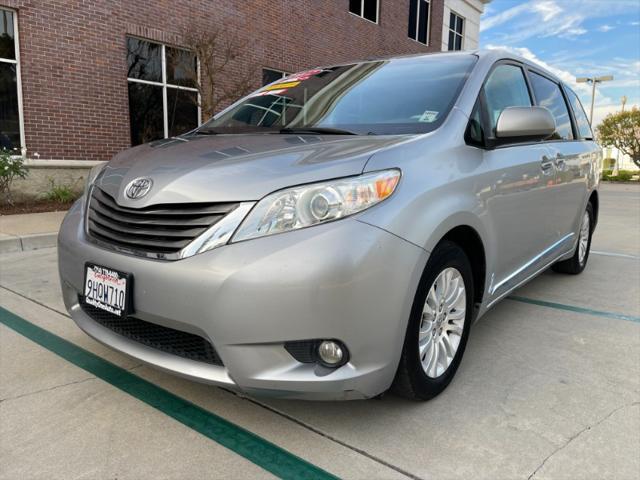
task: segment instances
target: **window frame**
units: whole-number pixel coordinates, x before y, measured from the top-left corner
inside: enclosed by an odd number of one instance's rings
[[[455,40],[456,36],[460,36],[461,40],[461,46],[460,50],[452,49],[450,44],[448,44],[448,51],[464,51],[465,36],[466,22],[466,18],[454,11],[450,9],[450,15],[449,22],[448,31],[454,35],[454,47],[455,45]],[[462,22],[462,32],[458,33],[455,29],[455,25],[452,30],[450,19],[453,14],[456,18],[456,23],[459,18]]]
[[[585,141],[595,141],[595,137],[592,126],[588,122],[589,129],[592,135],[588,137],[583,136],[580,131],[577,119],[574,112],[573,103],[569,99],[569,92],[575,95],[588,121],[588,117],[580,99],[577,93],[572,89],[563,83],[560,84],[562,89],[565,96],[565,101],[568,101],[570,115],[572,118],[574,129],[574,140]]]
[[[0,10],[7,11],[12,14],[13,23],[15,59],[0,58],[0,63],[12,64],[16,65],[16,82],[18,106],[18,123],[20,142],[20,155],[14,155],[15,157],[22,156],[26,156],[27,149],[26,144],[24,122],[24,111],[22,85],[21,71],[20,48],[18,22],[18,11],[13,9],[2,6],[0,6]]]
[[[408,36],[409,39],[423,46],[430,46],[431,22],[432,0],[418,0],[416,4],[417,11],[416,12],[415,37]],[[427,5],[427,9],[426,42],[422,42],[418,39],[419,35],[420,19],[420,1],[426,1]],[[409,19],[411,13],[409,11]],[[410,9],[411,7],[410,3],[409,5]]]
[[[376,20],[372,21],[364,16],[364,12],[365,0],[360,0],[360,14],[355,13],[348,9],[348,13],[362,19],[374,24],[379,25],[380,23],[380,0],[376,0]]]
[[[125,45],[128,51],[126,44],[128,38],[132,38],[161,46],[161,82],[126,77],[127,85],[131,82],[159,87],[162,87],[163,125],[163,139],[169,138],[169,119],[167,89],[169,88],[197,93],[197,124],[195,128],[201,127],[202,123],[201,99],[199,89],[195,87],[189,87],[173,84],[167,82],[167,68],[166,47],[189,51],[188,49],[177,45],[167,44],[134,35],[125,35]],[[200,61],[196,55],[196,76],[200,81]]]
[[[495,138],[492,131],[491,122],[486,102],[485,87],[488,80],[497,68],[504,65],[510,65],[518,67],[522,72],[532,106],[535,106],[535,99],[527,71],[527,65],[521,62],[511,59],[502,59],[495,62],[488,71],[483,80],[482,85],[479,91],[466,128],[464,136],[467,145],[485,150],[491,150],[515,146],[539,143],[539,141],[534,142],[528,141],[516,141],[494,145]],[[469,138],[469,133],[473,112],[476,108],[480,108],[480,119],[483,132],[483,139],[481,143],[473,141]]]
[[[560,81],[550,76],[546,72],[528,64],[512,59],[502,59],[496,61],[491,67],[483,80],[482,85],[478,93],[472,112],[477,108],[480,108],[480,112],[481,126],[484,133],[482,142],[476,142],[469,138],[469,131],[471,127],[471,119],[470,117],[465,129],[464,138],[467,145],[485,150],[489,150],[545,143],[589,141],[594,141],[580,136],[572,107],[568,99],[565,85]],[[517,141],[496,145],[492,144],[493,136],[487,135],[487,131],[491,133],[491,125],[485,100],[485,86],[488,79],[497,67],[505,64],[509,64],[520,67],[523,71],[532,105],[539,106],[532,87],[529,73],[533,72],[546,78],[559,86],[564,100],[567,106],[571,123],[574,138],[570,140],[560,139],[555,139],[531,141]]]
[[[572,108],[562,82],[550,76],[540,69],[525,64],[525,68],[527,72],[528,83],[530,84],[530,91],[533,97],[535,106],[540,106],[536,97],[529,78],[529,73],[534,73],[544,78],[553,83],[558,87],[560,91],[569,115],[569,118],[571,123],[572,137],[571,139],[555,139],[543,140],[544,143],[568,142],[581,140],[577,125]]]

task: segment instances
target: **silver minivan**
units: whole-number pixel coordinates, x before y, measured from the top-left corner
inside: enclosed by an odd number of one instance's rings
[[[598,214],[598,191],[601,155],[577,95],[547,70],[500,50],[411,56],[317,68],[286,77],[243,98],[192,132],[129,149],[90,173],[85,194],[67,214],[59,235],[59,266],[65,305],[80,328],[102,343],[159,368],[206,383],[279,398],[346,399],[374,397],[391,388],[409,398],[430,399],[448,386],[461,362],[472,324],[513,290],[549,267],[559,272],[579,274],[585,267]]]

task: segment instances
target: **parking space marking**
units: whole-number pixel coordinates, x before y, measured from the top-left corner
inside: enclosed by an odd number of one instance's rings
[[[236,453],[269,472],[282,479],[337,479],[337,477],[247,430],[164,389],[50,332],[37,326],[0,306],[0,322],[28,339],[119,389]]]
[[[624,258],[632,259],[636,260],[640,260],[640,256],[633,255],[620,253],[602,251],[592,250],[589,253],[604,256],[606,256]]]
[[[640,323],[640,317],[636,316],[620,314],[611,312],[597,310],[552,302],[517,296],[512,296],[507,297],[507,299],[515,301],[535,305],[580,313],[597,316]]]

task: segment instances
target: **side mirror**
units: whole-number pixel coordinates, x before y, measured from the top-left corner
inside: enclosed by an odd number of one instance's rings
[[[533,141],[546,139],[555,133],[556,129],[555,119],[549,110],[545,107],[534,106],[530,107],[507,107],[501,113],[498,119],[496,127],[496,135],[495,144],[501,144],[522,141]]]

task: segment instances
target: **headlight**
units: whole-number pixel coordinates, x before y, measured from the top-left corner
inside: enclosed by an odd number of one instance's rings
[[[105,162],[100,164],[92,167],[86,179],[84,192],[86,195],[89,189],[105,166],[106,166],[107,162]]]
[[[262,199],[249,214],[231,240],[235,242],[275,234],[307,227],[339,219],[360,212],[381,202],[393,193],[400,179],[401,173],[397,168],[348,178],[301,186],[275,192]]]

